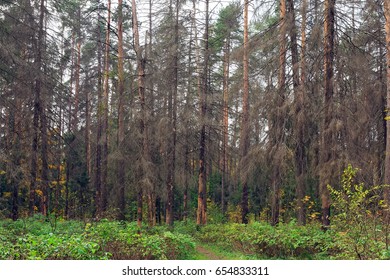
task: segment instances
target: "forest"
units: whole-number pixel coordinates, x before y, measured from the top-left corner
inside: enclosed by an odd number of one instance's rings
[[[0,0],[0,259],[390,259],[390,4],[388,0],[118,0]]]

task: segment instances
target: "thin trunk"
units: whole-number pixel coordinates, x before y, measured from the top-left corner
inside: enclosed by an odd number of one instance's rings
[[[183,220],[187,220],[189,208],[188,209],[189,195],[188,196],[190,176],[192,173],[191,168],[192,160],[189,155],[190,151],[190,133],[189,129],[190,125],[190,120],[189,116],[186,116],[185,119],[186,120],[185,125],[185,137],[184,160],[184,168],[185,176],[183,200]],[[190,113],[191,107],[191,103],[193,91],[193,74],[194,72],[192,67],[193,61],[192,57],[193,47],[193,32],[195,32],[196,23],[195,18],[196,13],[196,9],[195,4],[193,7],[191,23],[190,38],[190,42],[188,50],[188,77],[187,92],[185,106],[185,111]]]
[[[389,1],[385,0],[384,3],[384,12],[386,23],[385,21],[386,41],[386,52],[387,74],[386,72],[387,78],[387,92],[386,96],[387,102],[387,116],[390,116],[390,5]],[[385,173],[384,184],[390,185],[390,121],[387,119],[386,134],[386,142],[385,165]],[[390,205],[390,191],[388,188],[385,193],[385,197],[387,204]]]
[[[334,93],[333,86],[334,70],[333,72],[334,52],[334,31],[335,9],[335,0],[325,0],[324,42],[324,71],[325,75],[324,104],[324,117],[321,148],[321,156],[320,154],[322,168],[320,172],[320,191],[322,210],[322,224],[324,229],[328,228],[330,224],[330,196],[328,188],[327,190],[327,185],[333,183],[335,178],[334,172],[335,172],[331,166],[335,159],[334,148],[334,133],[330,127],[333,117],[333,97]]]
[[[148,131],[147,120],[147,110],[145,100],[145,61],[142,55],[142,51],[140,47],[139,39],[139,35],[137,13],[136,4],[135,0],[132,0],[133,27],[134,46],[136,55],[137,62],[138,76],[138,93],[141,107],[140,130],[140,134],[142,138],[142,149],[141,156],[146,163],[150,162],[149,143]],[[143,194],[143,187],[138,187],[138,216],[137,220],[138,222],[138,226],[141,227],[142,221]],[[148,182],[150,178],[147,178],[147,172],[145,164],[141,162],[141,167],[142,172],[141,176],[144,182]]]
[[[75,80],[75,87],[74,106],[74,110],[72,122],[72,130],[74,134],[77,131],[78,127],[78,109],[79,105],[80,85],[80,77],[81,55],[81,22],[80,24],[81,18],[81,7],[79,6],[77,11],[78,15],[77,22],[77,32],[76,55],[76,59]]]
[[[248,41],[248,16],[249,0],[245,0],[244,5],[244,44],[243,67],[243,105],[242,114],[241,135],[240,140],[241,160],[240,158],[241,166],[241,170],[243,173],[246,159],[249,150],[250,140],[249,135],[250,131],[249,120],[249,73]],[[248,201],[249,195],[248,183],[247,176],[243,175],[245,176],[241,176],[242,186],[242,200],[241,204],[242,216],[242,223],[248,223],[249,203]]]
[[[152,14],[153,5],[152,0],[149,0],[149,29],[146,35],[145,40],[146,47],[145,52],[145,61],[147,62],[153,60],[152,39],[153,30],[152,32],[153,23],[153,12]],[[156,226],[156,188],[154,183],[148,188],[148,222],[149,226]],[[153,112],[154,108],[154,99],[153,95],[154,85],[153,75],[154,75],[153,63],[148,63],[147,70],[148,74],[146,76],[146,88],[148,89],[149,97],[149,102],[147,107],[151,118],[155,117]],[[152,162],[151,155],[150,157],[149,157]]]
[[[295,168],[297,205],[297,219],[299,225],[305,225],[306,219],[304,200],[306,186],[305,185],[306,170],[305,159],[305,151],[304,130],[306,126],[306,120],[304,104],[304,84],[300,85],[298,49],[295,19],[294,0],[288,0],[288,4],[289,26],[291,45],[290,45],[293,69],[293,86],[294,94],[295,112],[294,127],[296,143],[295,154]],[[306,0],[304,0],[302,4],[302,40],[306,40],[304,38],[305,33],[304,29],[306,25]],[[305,47],[305,41],[302,41],[302,46]],[[305,63],[302,61],[301,66]]]
[[[208,40],[209,34],[209,0],[206,0],[206,15],[205,30],[204,39],[205,37],[204,62],[202,89],[200,98],[201,128],[200,134],[199,153],[199,163],[198,186],[198,195],[197,218],[197,225],[205,225],[207,222],[207,204],[206,181],[206,169],[205,165],[206,147],[206,121],[207,105],[208,83],[208,74],[209,52],[209,44]],[[198,58],[196,62],[199,62]]]
[[[108,0],[107,5],[107,26],[105,44],[105,63],[104,67],[103,100],[103,109],[102,142],[102,152],[101,175],[101,193],[99,209],[99,213],[102,214],[106,211],[107,205],[107,190],[108,168],[108,126],[109,104],[109,82],[110,60],[109,58],[110,54],[110,49],[111,15],[111,0]]]
[[[39,101],[39,97],[41,85],[40,77],[40,71],[37,71],[38,79],[37,77],[35,81],[34,94],[35,94],[34,101],[33,128],[32,148],[31,155],[30,183],[29,204],[29,215],[31,216],[35,213],[36,191],[37,183],[36,185],[37,180],[38,148],[39,126],[39,108],[40,106]]]
[[[73,127],[72,126],[73,121],[72,114],[72,96],[73,92],[74,74],[74,66],[75,60],[74,56],[75,50],[75,36],[73,31],[72,33],[71,52],[71,58],[70,77],[70,86],[68,100],[68,130],[69,132],[72,131]]]
[[[174,29],[174,44],[172,60],[172,68],[173,72],[172,79],[173,77],[172,86],[168,102],[168,112],[170,121],[171,131],[171,138],[168,145],[168,155],[169,161],[168,165],[167,184],[166,183],[167,190],[166,219],[166,224],[173,227],[173,216],[174,190],[175,180],[174,180],[176,160],[176,133],[177,111],[177,101],[178,79],[178,55],[179,33],[179,1],[176,1],[176,7]],[[173,17],[173,11],[172,14]]]
[[[97,88],[98,101],[97,106],[97,121],[96,144],[95,171],[95,184],[96,188],[95,199],[95,215],[98,219],[101,213],[100,212],[102,186],[101,177],[101,171],[102,135],[102,108],[103,104],[102,91],[102,63],[101,59],[102,55],[102,50],[101,33],[100,22],[101,18],[99,12],[98,17],[97,34],[98,38],[97,43],[97,59],[98,63],[97,68],[98,75]]]
[[[42,171],[41,176],[43,193],[42,202],[42,207],[41,211],[46,215],[47,207],[47,188],[48,178],[47,173],[48,169],[47,162],[47,136],[46,129],[47,131],[45,112],[42,99],[42,73],[43,69],[42,64],[42,58],[44,34],[44,13],[45,9],[44,4],[44,0],[41,0],[40,5],[39,28],[37,42],[37,50],[36,65],[37,76],[35,80],[34,95],[35,95],[34,100],[33,134],[32,149],[31,168],[30,173],[31,177],[30,186],[30,201],[29,203],[30,215],[34,214],[36,182],[38,167],[38,143],[39,133],[41,133],[42,143],[41,149]],[[39,119],[41,125],[39,128]]]
[[[9,168],[10,168],[9,172],[7,169],[7,175],[12,177],[7,179],[8,183],[13,186],[12,195],[12,202],[11,217],[14,222],[19,218],[19,185],[22,178],[22,173],[20,169],[21,155],[21,150],[20,140],[22,136],[21,123],[21,117],[20,113],[22,108],[20,98],[16,97],[15,100],[15,105],[14,112],[10,112],[10,122],[9,127],[11,140],[11,144],[8,149],[11,153],[10,154],[11,158]]]
[[[284,129],[284,120],[285,114],[284,110],[286,83],[286,37],[287,21],[286,0],[280,0],[280,19],[279,42],[279,62],[278,85],[278,90],[276,98],[276,103],[277,109],[273,121],[273,129],[271,142],[273,151],[275,155],[273,159],[272,182],[272,194],[271,217],[271,224],[275,225],[279,223],[280,207],[280,192],[281,176],[282,154],[281,149],[283,149]]]
[[[302,17],[301,32],[301,47],[300,68],[300,85],[303,87],[306,81],[306,35],[307,15],[307,0],[303,0],[301,10]]]
[[[229,99],[229,73],[230,59],[229,61],[230,53],[230,34],[228,34],[225,43],[224,55],[223,68],[224,69],[223,73],[223,128],[222,151],[222,171],[221,194],[221,205],[222,213],[225,214],[226,210],[226,188],[228,184],[228,157],[227,153],[228,145],[228,133],[229,105],[228,103]]]
[[[119,211],[118,215],[118,219],[123,220],[125,219],[125,168],[124,151],[125,153],[124,144],[125,133],[124,128],[124,72],[123,61],[124,57],[123,46],[123,9],[122,0],[119,0],[118,3],[118,132],[117,145],[119,153],[117,161],[117,177],[118,201],[118,207]]]

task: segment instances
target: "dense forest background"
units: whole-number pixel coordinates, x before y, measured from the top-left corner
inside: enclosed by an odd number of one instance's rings
[[[334,203],[360,207],[365,203],[371,217],[385,217],[388,199],[386,185],[390,183],[390,144],[387,111],[390,94],[390,8],[387,0],[344,0],[216,1],[150,0],[146,1],[26,0],[0,0],[0,217],[16,219],[40,213],[68,219],[114,219],[172,225],[179,220],[193,219],[199,225],[214,220],[246,223],[257,220],[267,221],[273,225],[295,219],[299,225],[319,220],[325,228],[330,224]]]

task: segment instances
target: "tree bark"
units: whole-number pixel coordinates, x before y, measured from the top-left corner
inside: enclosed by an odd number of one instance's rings
[[[146,163],[150,162],[149,141],[147,121],[148,116],[147,111],[145,100],[145,61],[142,56],[142,52],[139,41],[139,34],[137,14],[136,4],[135,0],[132,0],[133,27],[134,45],[137,61],[138,83],[138,93],[141,107],[140,130],[140,134],[142,138],[141,166],[141,176],[144,182],[149,182],[146,168],[145,163],[142,163],[142,160],[146,162]],[[142,222],[143,192],[144,194],[142,187],[138,187],[138,226],[141,226]]]
[[[103,91],[103,98],[102,102],[103,108],[102,138],[102,144],[101,183],[101,193],[99,209],[99,213],[102,214],[106,211],[107,205],[107,190],[108,168],[108,136],[109,130],[108,126],[109,108],[109,84],[110,58],[109,60],[110,52],[111,12],[111,0],[108,0],[107,5],[107,26],[105,44],[105,56],[104,76]]]
[[[249,150],[250,141],[249,136],[250,127],[249,126],[249,75],[248,70],[249,66],[248,49],[248,16],[249,0],[245,0],[244,5],[244,44],[243,67],[243,102],[241,132],[240,144],[241,156],[241,170],[243,173],[247,155]],[[248,184],[247,176],[241,176],[242,186],[242,200],[241,204],[242,216],[242,223],[248,223],[249,204],[248,199],[249,195]]]
[[[387,73],[386,71],[387,79],[387,89],[386,98],[387,102],[386,106],[387,110],[387,118],[389,118],[390,114],[390,5],[389,1],[385,0],[384,3],[385,26],[386,36],[386,57]],[[385,165],[385,173],[384,184],[390,185],[390,120],[387,119],[386,125],[386,142]],[[389,207],[390,203],[390,190],[388,187],[385,192],[385,196],[386,202]]]
[[[276,225],[279,223],[280,207],[280,198],[281,170],[281,166],[283,161],[283,157],[281,149],[283,149],[285,109],[283,108],[285,103],[286,77],[286,41],[287,19],[286,0],[280,0],[280,13],[279,46],[279,61],[278,84],[278,90],[276,98],[276,104],[277,108],[272,120],[273,126],[271,134],[272,136],[270,140],[271,142],[273,154],[272,175],[271,183],[272,187],[271,221],[271,225]]]
[[[334,182],[335,172],[334,167],[332,168],[335,159],[334,148],[334,133],[330,127],[333,117],[333,98],[334,93],[333,84],[334,72],[333,68],[334,60],[334,30],[335,8],[335,0],[325,0],[325,10],[324,33],[324,65],[325,81],[324,88],[325,86],[324,95],[324,117],[321,148],[321,165],[322,167],[320,173],[320,191],[322,210],[322,225],[325,230],[330,226],[330,194],[327,185]]]
[[[117,147],[119,152],[117,162],[117,173],[118,207],[119,210],[118,217],[119,220],[125,220],[125,175],[124,144],[125,133],[124,128],[124,72],[123,61],[124,57],[123,46],[123,7],[122,0],[119,0],[118,3],[118,124]]]
[[[174,40],[173,45],[174,45],[172,57],[172,79],[173,79],[168,102],[168,111],[170,122],[171,134],[171,138],[168,144],[168,156],[169,160],[166,186],[167,188],[166,220],[166,224],[173,227],[173,214],[174,192],[174,186],[175,182],[174,178],[176,161],[176,140],[177,104],[178,78],[178,72],[179,30],[179,1],[176,1],[175,7],[176,7],[175,15],[173,17],[172,7],[170,8],[172,16],[175,20],[173,28],[174,30]]]
[[[299,64],[296,25],[295,22],[295,15],[294,0],[288,0],[288,9],[289,29],[291,45],[290,46],[293,69],[293,84],[295,109],[294,120],[294,127],[296,144],[295,151],[295,167],[297,211],[297,217],[298,225],[305,225],[306,221],[306,217],[304,200],[306,185],[305,186],[306,168],[306,161],[304,131],[307,126],[304,101],[305,88],[304,90],[304,81],[300,81],[299,70]],[[304,50],[305,44],[305,37],[306,15],[306,0],[302,1],[302,51]],[[301,67],[304,68],[304,58],[302,55]]]
[[[101,59],[102,55],[102,50],[101,33],[100,22],[101,18],[100,13],[98,13],[97,34],[98,38],[97,43],[97,59],[98,63],[97,68],[98,81],[97,90],[98,99],[97,106],[97,121],[96,144],[95,169],[95,185],[96,189],[95,198],[95,217],[99,218],[101,213],[100,212],[102,186],[101,175],[101,170],[102,146],[102,131],[103,121],[102,110],[103,106],[102,89],[102,63]]]
[[[222,123],[223,128],[222,149],[222,169],[221,192],[221,210],[224,215],[226,211],[226,188],[228,184],[228,131],[229,109],[228,105],[229,97],[229,85],[230,47],[230,34],[228,34],[225,43],[224,50],[223,73],[223,119]]]
[[[43,70],[42,63],[42,57],[44,37],[44,19],[45,7],[44,0],[40,0],[39,28],[37,42],[36,44],[37,48],[37,53],[35,65],[36,70],[36,74],[34,92],[34,106],[33,129],[32,153],[30,175],[30,192],[29,211],[30,215],[34,214],[36,185],[38,166],[38,143],[39,135],[41,135],[41,162],[42,160],[41,179],[42,183],[41,187],[42,191],[41,210],[43,214],[47,214],[48,171],[47,156],[47,127],[45,109],[42,98],[42,74]]]
[[[78,127],[78,113],[80,90],[80,79],[81,57],[81,11],[80,2],[78,7],[77,14],[77,27],[76,34],[77,32],[76,54],[76,59],[75,80],[75,88],[74,105],[74,109],[72,121],[72,130],[74,134],[77,131]]]
[[[208,75],[209,53],[209,43],[208,39],[209,35],[209,0],[206,0],[206,11],[205,32],[204,37],[205,41],[203,74],[202,81],[202,87],[200,99],[200,114],[201,126],[199,148],[199,160],[198,183],[198,195],[197,218],[197,225],[205,225],[207,222],[207,204],[206,181],[206,168],[205,164],[206,158],[206,121],[207,105],[208,83]]]

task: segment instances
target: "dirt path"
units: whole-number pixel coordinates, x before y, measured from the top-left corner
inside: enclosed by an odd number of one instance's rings
[[[211,251],[199,245],[196,246],[196,251],[200,254],[206,258],[204,259],[211,260],[221,260],[225,258],[222,258]]]

